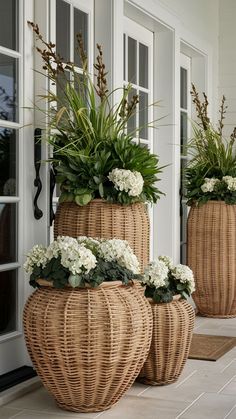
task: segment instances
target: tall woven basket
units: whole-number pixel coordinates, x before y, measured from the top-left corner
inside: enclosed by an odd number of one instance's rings
[[[97,237],[109,239],[116,238],[128,241],[131,247],[139,260],[142,271],[149,261],[149,238],[150,234],[149,219],[147,209],[145,205],[141,203],[126,205],[112,204],[100,199],[95,199],[85,206],[79,206],[74,203],[60,203],[56,213],[54,228],[54,235],[55,239],[59,235],[65,235],[74,237],[81,236]]]
[[[145,299],[141,286],[137,284],[125,286],[118,282],[104,283],[97,288],[74,288],[56,289],[52,287],[41,287],[30,296],[25,306],[23,320],[27,347],[34,366],[44,385],[54,398],[59,406],[64,409],[76,412],[95,412],[105,410],[115,404],[130,387],[139,373],[147,356],[150,347],[152,331],[152,315],[149,303]]]
[[[191,207],[188,219],[187,248],[187,262],[193,271],[195,278],[196,286],[196,290],[193,296],[194,300],[199,311],[203,316],[224,318],[236,316],[236,205],[228,205],[221,201],[211,201],[199,207]]]
[[[153,316],[153,332],[152,341],[148,357],[142,369],[138,380],[149,385],[162,385],[169,384],[176,381],[179,377],[184,367],[189,353],[193,330],[195,314],[192,306],[184,300],[176,300],[169,303],[155,303],[150,300]]]

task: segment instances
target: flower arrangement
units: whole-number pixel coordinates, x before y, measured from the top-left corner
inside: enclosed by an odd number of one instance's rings
[[[131,280],[140,278],[139,271],[139,263],[128,243],[125,241],[117,239],[94,239],[87,237],[78,237],[77,239],[66,236],[59,236],[47,247],[40,245],[35,245],[28,254],[24,267],[26,273],[30,274],[30,284],[34,287],[38,286],[37,281],[40,278],[53,282],[54,288],[63,288],[68,285],[75,287],[84,287],[88,285],[95,287],[99,285],[104,281],[110,281],[119,280],[126,284]]]
[[[127,122],[137,111],[138,95],[131,96],[131,85],[120,88],[121,96],[120,102],[114,105],[114,94],[117,90],[109,92],[106,77],[107,73],[103,59],[102,47],[97,44],[98,54],[94,67],[96,71],[94,82],[87,68],[87,59],[82,40],[78,34],[78,47],[83,69],[82,75],[73,62],[66,62],[56,53],[55,44],[45,41],[40,33],[38,25],[28,21],[35,33],[38,41],[44,46],[42,48],[36,47],[43,60],[43,70],[47,71],[46,76],[56,87],[57,92],[49,90],[43,98],[51,105],[47,113],[48,129],[45,135],[45,139],[53,148],[53,156],[50,160],[53,164],[61,190],[60,202],[75,202],[79,205],[87,205],[92,199],[99,198],[115,203],[128,204],[139,202],[156,202],[161,193],[156,186],[157,176],[161,171],[157,155],[151,154],[148,149],[133,141],[133,137],[137,138],[142,127],[131,132],[127,133]]]
[[[192,83],[192,89],[191,93],[196,110],[199,122],[193,126],[193,130],[194,136],[188,147],[189,152],[192,158],[185,172],[188,204],[203,204],[210,200],[221,200],[228,204],[236,204],[236,153],[235,149],[236,127],[229,138],[224,138],[223,135],[224,120],[227,107],[225,104],[225,96],[222,97],[219,113],[220,117],[216,129],[212,124],[208,116],[208,97],[203,93],[204,99],[201,101],[194,85]]]
[[[142,279],[142,284],[146,286],[145,292],[145,296],[153,299],[154,302],[159,303],[164,302],[166,303],[172,301],[174,296],[178,294],[185,299],[193,293],[195,289],[195,284],[193,274],[191,270],[188,266],[180,264],[174,266],[171,258],[167,256],[159,256],[159,258],[150,263],[145,270],[144,275]]]

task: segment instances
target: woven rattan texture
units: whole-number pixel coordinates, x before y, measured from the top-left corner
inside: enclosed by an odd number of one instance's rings
[[[80,236],[84,236],[104,238],[116,238],[128,241],[131,247],[139,260],[142,272],[149,261],[149,238],[150,234],[149,219],[146,206],[142,203],[138,203],[130,205],[125,205],[111,204],[98,199],[92,201],[88,205],[81,207],[74,203],[63,203],[59,205],[56,214],[54,229],[54,235],[55,239],[59,235],[66,235],[74,237]]]
[[[191,207],[188,219],[187,248],[187,262],[193,271],[196,283],[196,291],[193,295],[194,300],[199,311],[202,315],[212,317],[220,317],[224,318],[236,316],[236,205],[228,205],[221,201],[211,201],[200,207]]]
[[[129,389],[137,376],[149,352],[153,325],[151,308],[144,296],[140,285],[120,286],[112,285],[93,289],[65,289],[61,290],[45,287],[40,288],[29,297],[24,310],[24,326],[27,348],[37,372],[46,388],[53,396],[61,408],[77,412],[94,412],[108,409],[121,398],[125,391]]]
[[[153,336],[149,354],[140,374],[139,381],[151,385],[162,385],[169,384],[176,381],[179,377],[185,364],[189,353],[193,330],[195,316],[193,307],[184,300],[170,302],[169,303],[151,304],[153,315]]]

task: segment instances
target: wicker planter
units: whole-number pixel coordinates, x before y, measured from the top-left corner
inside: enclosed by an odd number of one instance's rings
[[[203,316],[224,318],[236,316],[236,269],[235,265],[236,257],[236,205],[228,205],[221,201],[211,201],[200,207],[192,207],[189,214],[188,221],[188,233],[187,262],[193,271],[195,278],[196,286],[196,290],[193,296],[194,300],[199,311]]]
[[[138,380],[149,385],[162,385],[169,384],[176,381],[179,377],[185,364],[189,353],[192,336],[195,315],[193,307],[184,300],[175,300],[169,303],[154,303],[151,299],[150,303],[153,314],[153,334],[152,341],[148,357],[142,369]]]
[[[139,373],[148,353],[151,341],[152,327],[152,315],[150,307],[143,294],[143,290],[139,284],[133,284],[124,287],[119,281],[112,283],[104,283],[96,289],[89,288],[77,289],[68,288],[60,290],[49,287],[43,287],[34,292],[29,298],[24,308],[24,328],[27,347],[34,366],[45,387],[53,396],[60,407],[67,410],[78,412],[94,412],[108,409],[121,398],[130,387]]]
[[[91,201],[88,205],[81,207],[74,203],[63,203],[59,205],[56,213],[54,229],[54,235],[55,239],[59,235],[66,235],[74,237],[83,236],[105,238],[109,239],[116,238],[128,241],[131,247],[139,260],[140,264],[141,270],[149,263],[149,236],[150,232],[149,223],[149,219],[146,206],[141,203],[123,206],[118,204],[111,204],[99,199]]]

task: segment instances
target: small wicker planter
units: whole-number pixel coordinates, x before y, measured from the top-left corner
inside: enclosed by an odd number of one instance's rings
[[[196,290],[193,294],[193,298],[200,313],[205,316],[210,317],[227,318],[236,316],[236,268],[235,264],[236,258],[236,205],[228,205],[221,201],[211,201],[199,207],[192,207],[189,214],[188,221],[187,254],[187,262],[194,274],[196,285]]]
[[[25,306],[24,313],[24,328],[27,347],[34,366],[45,387],[53,396],[60,407],[64,409],[76,412],[95,412],[108,409],[121,398],[130,387],[139,373],[146,358],[150,347],[152,330],[152,315],[150,306],[143,294],[143,290],[139,284],[133,284],[125,286],[118,282],[105,282],[97,288],[67,288],[60,290],[50,287],[41,287],[30,296]]]
[[[141,203],[126,205],[112,204],[100,199],[95,199],[85,206],[79,206],[74,203],[65,203],[59,204],[55,217],[54,234],[55,239],[59,235],[65,235],[74,237],[85,236],[96,238],[108,238],[106,239],[116,238],[128,241],[130,245],[137,257],[142,271],[149,261],[149,238],[150,234],[149,219],[147,209],[145,205]]]
[[[169,303],[155,303],[149,299],[153,314],[153,334],[152,341],[148,357],[143,367],[139,376],[139,381],[149,385],[162,385],[169,384],[176,381],[179,377],[185,364],[189,353],[192,336],[195,315],[193,307],[184,300],[175,300]]]

